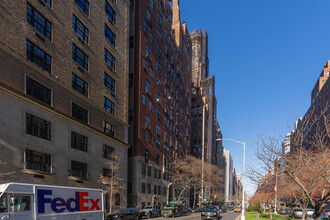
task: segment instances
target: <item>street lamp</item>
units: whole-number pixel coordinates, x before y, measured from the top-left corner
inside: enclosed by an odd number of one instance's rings
[[[243,173],[242,180],[243,190],[242,195],[243,193],[242,200],[242,209],[241,220],[245,220],[244,206],[245,206],[244,202],[245,192],[244,193],[245,189],[245,183],[244,185],[245,174],[245,142],[242,142],[230,139],[220,138],[222,139],[216,139],[216,141],[227,140],[227,141],[231,141],[236,143],[243,144]]]

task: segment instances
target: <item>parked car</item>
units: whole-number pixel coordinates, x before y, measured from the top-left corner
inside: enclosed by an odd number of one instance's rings
[[[171,217],[182,216],[184,213],[184,206],[181,204],[169,204],[165,206],[161,212],[161,216],[166,217]]]
[[[200,212],[200,208],[198,207],[194,209],[193,208],[192,213],[196,213]]]
[[[190,207],[188,207],[185,211],[186,214],[188,214],[192,213],[192,208]]]
[[[315,212],[315,210],[313,209],[307,208],[306,211],[306,217],[313,217]]]
[[[303,214],[303,210],[301,209],[294,209],[292,213],[291,217],[296,218],[302,218]]]
[[[228,210],[227,206],[223,205],[222,207],[221,205],[220,212],[223,213],[224,213],[228,211]]]
[[[241,212],[241,206],[235,206],[234,208],[234,212]]]
[[[148,218],[157,217],[155,216],[160,217],[161,215],[161,211],[159,206],[147,206],[143,208],[140,212],[140,217],[142,218],[146,217]]]
[[[289,213],[290,209],[286,208],[282,209],[280,209],[279,212],[279,214],[284,215],[289,215]]]
[[[207,208],[201,212],[201,218],[202,220],[207,219],[211,219],[218,220],[220,217],[220,211],[217,206],[207,206],[209,207],[205,207]]]
[[[322,213],[323,219],[326,220],[330,220],[330,209],[324,209]]]
[[[107,214],[106,220],[139,220],[140,214],[136,208],[131,208],[127,209],[119,209],[113,212],[112,214],[108,215]]]

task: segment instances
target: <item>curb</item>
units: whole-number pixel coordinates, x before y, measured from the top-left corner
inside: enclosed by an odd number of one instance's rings
[[[242,214],[241,214],[234,220],[240,220]]]

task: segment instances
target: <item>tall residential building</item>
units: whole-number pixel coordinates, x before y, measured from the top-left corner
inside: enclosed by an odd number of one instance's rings
[[[231,154],[229,150],[224,149],[223,152],[223,154],[225,158],[225,190],[224,192],[225,202],[231,202],[233,197],[233,162]]]
[[[282,147],[283,153],[282,151],[283,155],[285,155],[290,152],[291,146],[290,147],[291,143],[291,133],[288,133],[285,138],[283,142],[282,143]]]
[[[191,116],[192,120],[192,154],[201,160],[203,156],[205,161],[210,164],[217,164],[217,156],[218,158],[217,150],[216,137],[218,132],[217,121],[216,117],[217,109],[217,103],[215,95],[215,76],[209,76],[208,44],[208,39],[207,32],[198,29],[191,32],[192,46],[192,112]],[[203,148],[204,150],[204,155],[203,154]]]
[[[170,162],[178,158],[186,157],[190,152],[190,117],[191,111],[190,107],[191,91],[191,40],[186,24],[180,22],[179,0],[131,0],[130,45],[130,97],[129,110],[130,132],[129,142],[132,146],[129,157],[128,203],[132,206],[141,208],[152,203],[162,207],[169,200],[175,199],[179,193],[171,182]],[[188,196],[188,192],[184,195]]]
[[[0,180],[2,182],[14,181],[19,182],[97,188],[105,189],[105,185],[99,182],[100,175],[109,176],[111,172],[107,164],[109,152],[114,152],[118,157],[120,168],[118,173],[125,184],[127,177],[128,121],[128,79],[129,1],[125,0],[116,1],[100,0],[91,1],[83,0],[62,1],[40,0],[2,0],[0,4],[0,117],[1,124],[0,133],[0,157],[8,163],[2,168],[16,173]],[[122,190],[116,197],[114,208],[126,207],[126,190]],[[106,194],[104,199],[107,211],[109,208],[109,194]]]
[[[329,107],[330,109],[330,96],[328,95],[330,92],[330,60],[326,62],[326,63],[311,93],[311,104],[309,108],[303,118],[298,120],[295,127],[296,127],[294,132],[292,132],[290,143],[291,142],[292,151],[293,149],[302,145],[299,139],[300,135],[297,135],[297,131],[301,131],[306,139],[302,142],[304,148],[309,149],[313,147],[311,143],[315,142],[316,139],[319,140],[323,138],[324,143],[323,144],[328,147],[330,146],[330,138],[328,132],[330,128],[329,118],[330,114]],[[320,136],[316,138],[315,135]]]

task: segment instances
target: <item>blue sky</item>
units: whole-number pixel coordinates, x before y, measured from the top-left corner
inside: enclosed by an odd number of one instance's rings
[[[247,142],[246,149],[247,153],[246,158],[248,164],[254,162],[254,156],[253,149],[260,134],[276,132],[284,136],[293,128],[294,121],[304,115],[310,104],[310,94],[325,63],[330,57],[330,25],[329,0],[201,0],[180,0],[181,21],[186,21],[190,31],[196,28],[206,29],[209,37],[209,48],[210,74],[216,75],[216,94],[218,102],[218,110],[217,115],[224,137]],[[242,170],[242,145],[224,141],[224,146],[231,151],[234,162],[234,166],[240,173]],[[254,187],[248,182],[248,194],[253,194]]]

